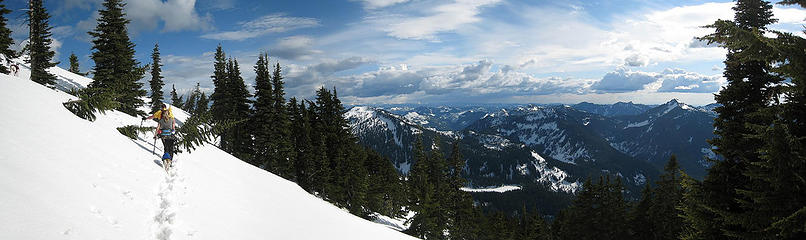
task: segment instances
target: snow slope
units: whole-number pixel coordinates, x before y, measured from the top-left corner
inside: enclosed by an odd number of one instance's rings
[[[140,119],[114,111],[99,116],[95,123],[78,118],[60,104],[74,97],[60,91],[43,87],[26,79],[0,74],[0,202],[0,239],[414,239],[383,225],[366,221],[309,194],[293,183],[249,165],[213,146],[203,146],[189,154],[177,154],[173,171],[167,175],[158,164],[159,157],[152,154],[152,136],[142,136],[136,141],[119,134],[115,127],[140,124]],[[85,85],[86,78],[61,74],[68,81]],[[184,119],[186,115],[178,111],[177,118]],[[161,143],[156,143],[157,153],[161,152]],[[24,67],[19,76],[28,76]]]

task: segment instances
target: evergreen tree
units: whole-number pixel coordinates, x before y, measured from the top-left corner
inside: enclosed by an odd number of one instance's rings
[[[582,191],[573,202],[572,205],[563,212],[562,222],[557,224],[560,224],[558,234],[559,239],[625,239],[628,235],[628,231],[626,223],[626,204],[623,199],[623,188],[619,177],[613,183],[608,175],[606,180],[601,178],[597,184],[592,184],[590,180],[587,180]]]
[[[521,219],[519,223],[520,228],[518,234],[519,236],[515,239],[547,240],[551,239],[550,231],[548,225],[545,221],[537,211],[528,211],[524,205],[520,214],[521,215]]]
[[[209,100],[207,97],[205,92],[201,92],[200,96],[195,104],[194,115],[204,114],[208,112]]]
[[[279,63],[277,63],[271,77],[272,93],[272,99],[271,115],[270,119],[271,123],[272,137],[269,141],[270,149],[272,153],[267,157],[275,159],[270,162],[276,162],[276,173],[281,176],[287,179],[294,179],[294,173],[293,169],[294,163],[294,148],[290,130],[291,124],[285,100],[284,83]],[[341,114],[337,117],[341,118]],[[265,60],[268,64],[268,59]]]
[[[260,166],[267,170],[276,173],[276,158],[271,157],[272,153],[270,144],[274,135],[271,124],[273,105],[273,95],[271,81],[271,77],[268,68],[268,55],[264,53],[260,53],[254,69],[256,74],[254,87],[255,91],[254,115],[252,122],[254,128],[255,144],[255,161],[250,163],[256,166]]]
[[[366,149],[367,157],[365,164],[368,174],[367,206],[371,211],[379,213],[386,216],[399,217],[403,216],[402,208],[405,204],[405,189],[403,184],[397,171],[392,163],[389,159],[370,149]]]
[[[52,41],[51,26],[49,26],[49,20],[50,16],[44,7],[42,0],[29,0],[28,20],[29,26],[29,43],[28,47],[30,55],[27,61],[30,65],[31,73],[30,77],[32,81],[47,86],[51,86],[55,85],[56,76],[48,72],[47,69],[58,64],[51,62],[55,54],[50,48]]]
[[[68,71],[74,73],[78,75],[84,76],[84,74],[80,72],[79,61],[78,57],[73,53],[71,51],[71,55],[69,56],[69,60],[70,66]]]
[[[182,106],[182,96],[179,96],[176,91],[175,86],[176,85],[172,85],[171,98],[171,105],[176,106]]]
[[[736,189],[737,199],[741,211],[728,212],[726,219],[741,226],[740,231],[731,231],[726,233],[732,237],[752,239],[802,239],[806,237],[806,198],[802,192],[806,185],[802,177],[806,175],[806,158],[803,153],[806,148],[806,118],[806,98],[804,94],[804,84],[806,64],[805,39],[790,33],[742,28],[740,24],[733,25],[725,24],[725,28],[732,33],[720,42],[734,48],[747,49],[736,55],[737,61],[746,64],[759,62],[768,64],[775,77],[789,80],[779,84],[773,81],[762,89],[769,94],[766,98],[766,105],[748,115],[756,121],[749,121],[744,125],[753,133],[743,135],[757,150],[739,171],[749,180]],[[799,4],[802,8],[806,5],[805,1],[785,1],[781,4]],[[770,32],[778,36],[772,38],[765,36],[764,32]]]
[[[689,206],[690,210],[683,212],[691,213],[691,209],[705,209],[713,214],[701,214],[686,217],[714,217],[711,219],[686,220],[690,222],[710,222],[727,236],[735,238],[761,238],[771,220],[762,214],[753,213],[752,197],[748,192],[767,187],[759,179],[748,176],[746,172],[761,161],[761,145],[749,135],[753,134],[752,126],[770,126],[773,122],[773,114],[759,114],[769,107],[769,103],[778,102],[777,86],[783,79],[771,73],[773,65],[769,58],[770,49],[762,44],[748,44],[747,37],[757,33],[763,34],[766,30],[766,26],[776,22],[772,17],[772,7],[769,2],[757,0],[739,0],[734,8],[735,16],[733,21],[719,20],[708,27],[714,28],[715,32],[704,37],[706,41],[719,43],[729,51],[726,57],[724,74],[729,84],[714,97],[722,106],[714,110],[719,114],[714,123],[716,137],[710,143],[715,147],[714,151],[725,159],[715,163],[709,170],[702,184],[690,184],[691,187],[702,187],[701,190],[687,190],[691,192],[704,191],[702,206]],[[704,228],[693,230],[700,235],[711,233],[709,225]],[[716,239],[722,236],[701,236],[710,239]],[[750,60],[747,55],[757,55]],[[697,224],[691,227],[704,227]]]
[[[630,233],[631,239],[656,239],[656,230],[655,221],[651,218],[650,214],[655,198],[653,190],[648,182],[642,191],[641,197],[630,213],[630,226],[632,226]]]
[[[17,53],[10,48],[14,43],[11,37],[11,31],[7,25],[8,19],[4,16],[6,15],[12,12],[12,11],[6,8],[2,0],[0,0],[0,54],[2,54],[7,64],[11,62],[10,60],[17,57]],[[0,73],[7,74],[11,72],[4,64],[0,64]]]
[[[202,93],[200,89],[200,85],[198,82],[194,89],[190,92],[187,98],[185,99],[184,104],[181,108],[191,114],[192,114],[197,111],[196,110],[196,105]]]
[[[302,188],[308,191],[312,191],[313,175],[315,173],[313,160],[314,158],[311,134],[312,129],[310,116],[306,106],[304,100],[299,102],[296,98],[291,98],[289,102],[290,109],[289,114],[291,118],[292,126],[292,138],[294,142],[295,159],[294,162],[294,169],[297,182]]]
[[[655,237],[655,239],[677,239],[681,232],[683,222],[679,216],[683,213],[678,208],[682,201],[681,176],[680,169],[675,155],[672,155],[664,168],[664,172],[657,183],[657,188],[654,192],[655,198],[649,211]]]
[[[164,85],[163,78],[161,75],[161,68],[162,66],[160,57],[159,48],[158,44],[155,44],[151,55],[152,59],[151,70],[151,79],[149,82],[151,89],[151,112],[155,112],[160,109],[159,104],[162,102],[164,93],[163,94],[162,88]],[[71,58],[71,71],[73,71],[72,63],[74,54]],[[78,64],[76,60],[76,66],[75,70],[78,71]]]
[[[314,103],[309,101],[308,104],[307,114],[311,123],[310,133],[311,143],[311,169],[313,170],[310,175],[311,181],[310,187],[313,192],[326,199],[329,199],[328,194],[332,187],[330,186],[332,175],[332,171],[330,167],[330,161],[327,154],[328,148],[326,144],[326,137],[325,135],[326,127],[321,115],[318,114],[320,106],[318,106]]]
[[[94,74],[94,81],[90,84],[90,88],[98,88],[113,92],[116,96],[116,100],[121,103],[118,110],[131,115],[144,114],[137,108],[145,103],[141,98],[146,95],[146,91],[142,89],[142,85],[139,81],[145,73],[145,68],[139,66],[139,62],[135,58],[134,44],[130,41],[126,26],[130,21],[126,19],[123,9],[125,5],[121,0],[105,0],[103,4],[104,8],[99,10],[98,24],[89,34],[93,37],[92,58],[95,63],[93,70]]]
[[[227,119],[231,121],[238,122],[234,127],[229,129],[230,140],[232,144],[229,152],[240,159],[248,161],[253,156],[252,149],[252,137],[246,121],[251,118],[252,114],[250,106],[251,101],[248,99],[252,96],[248,91],[241,75],[240,69],[237,60],[231,59],[227,65],[227,75],[228,77],[226,89],[229,93],[231,104],[228,114]]]
[[[216,49],[214,57],[214,68],[213,75],[211,76],[214,86],[214,90],[210,97],[212,103],[210,110],[212,117],[215,122],[222,122],[230,120],[228,116],[232,101],[228,89],[229,84],[228,82],[227,63],[226,56],[221,45],[219,44]],[[229,134],[230,131],[222,131],[219,136],[219,148],[228,152],[231,150],[231,137]]]
[[[465,186],[466,182],[462,174],[465,167],[465,161],[460,152],[458,139],[452,145],[451,155],[448,161],[447,179],[448,189],[447,187],[448,198],[445,204],[447,212],[450,216],[449,229],[450,235],[452,239],[476,239],[478,234],[476,230],[478,228],[474,214],[473,200],[470,194],[460,189]]]

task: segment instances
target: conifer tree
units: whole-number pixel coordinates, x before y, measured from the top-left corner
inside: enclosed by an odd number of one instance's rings
[[[562,222],[559,222],[559,227],[558,235],[559,239],[624,239],[628,237],[628,232],[626,222],[626,205],[622,195],[623,188],[619,177],[613,183],[608,175],[606,178],[600,178],[597,184],[592,184],[590,179],[586,180],[582,191],[573,202],[571,206],[562,213]]]
[[[312,130],[310,116],[304,100],[299,102],[295,97],[292,97],[289,102],[290,109],[289,113],[291,117],[292,127],[292,138],[294,142],[294,149],[295,153],[294,168],[297,183],[304,189],[311,191],[311,186],[313,181],[314,167],[313,159],[315,158],[312,152],[313,150],[311,135]]]
[[[330,161],[327,154],[328,148],[326,144],[326,139],[325,132],[327,129],[321,115],[318,115],[320,106],[317,106],[316,103],[308,101],[308,105],[307,114],[311,123],[310,133],[311,143],[311,155],[312,157],[310,162],[312,166],[311,181],[310,187],[314,193],[318,193],[319,196],[329,200],[328,195],[332,188],[330,185],[332,176],[332,171],[330,167]]]
[[[171,105],[176,106],[182,106],[182,96],[179,96],[176,91],[175,86],[176,85],[172,85],[171,98]]]
[[[256,74],[254,87],[255,91],[254,115],[252,122],[254,128],[255,144],[255,159],[251,164],[257,166],[261,166],[265,169],[270,171],[276,173],[276,158],[272,157],[271,146],[270,144],[274,136],[272,124],[273,96],[271,81],[271,77],[268,68],[268,55],[264,53],[260,53],[254,69]]]
[[[58,64],[51,62],[55,54],[50,48],[52,41],[51,26],[49,26],[49,20],[50,16],[44,7],[42,0],[30,0],[28,13],[29,33],[29,43],[28,47],[30,55],[26,62],[30,63],[31,73],[31,80],[45,86],[51,86],[55,85],[55,76],[46,70]]]
[[[212,104],[210,110],[212,117],[215,122],[222,122],[230,120],[228,116],[232,101],[228,90],[229,82],[228,84],[227,61],[222,45],[218,44],[214,57],[214,68],[213,75],[211,76],[214,86],[214,90],[210,97]],[[231,148],[231,136],[229,135],[230,131],[223,131],[219,136],[219,148],[229,152]]]
[[[160,109],[159,104],[162,102],[164,93],[163,94],[162,88],[164,85],[163,78],[161,75],[161,68],[162,66],[160,57],[159,46],[158,44],[155,44],[151,55],[152,59],[151,70],[151,79],[149,82],[151,89],[151,112],[155,112]],[[72,56],[71,59],[71,71],[73,70],[72,65]],[[76,72],[78,67],[76,62]]]
[[[0,0],[0,54],[2,54],[7,64],[11,62],[10,60],[17,57],[17,53],[10,48],[14,43],[11,37],[11,30],[7,27],[8,20],[5,16],[11,12],[11,10],[7,9],[5,5],[2,0]],[[9,74],[10,70],[3,64],[0,64],[0,73]]]
[[[194,113],[196,109],[196,105],[201,94],[199,83],[197,83],[196,87],[191,91],[186,99],[185,98],[184,104],[181,108],[191,114],[193,114]]]
[[[227,66],[227,83],[226,90],[231,98],[231,104],[230,109],[227,109],[229,114],[226,118],[231,121],[240,122],[229,131],[230,140],[232,144],[229,152],[240,159],[250,160],[253,155],[252,150],[253,139],[247,126],[247,120],[251,118],[252,114],[250,106],[251,101],[248,99],[252,96],[247,89],[240,71],[239,65],[236,59],[229,59]]]
[[[194,113],[192,114],[197,115],[204,114],[208,112],[209,100],[207,97],[205,92],[201,92],[200,96],[197,101],[195,105]]]
[[[803,193],[806,183],[803,179],[806,174],[806,157],[803,153],[806,148],[806,99],[805,94],[806,85],[804,73],[806,68],[806,54],[804,50],[806,39],[793,34],[774,31],[768,31],[778,36],[774,38],[766,37],[763,31],[748,31],[734,26],[733,31],[743,33],[734,35],[725,41],[741,48],[753,50],[738,55],[739,60],[746,63],[761,62],[769,64],[774,76],[789,80],[780,84],[773,84],[764,89],[773,96],[768,96],[768,105],[751,115],[755,119],[770,120],[753,122],[746,125],[754,134],[744,135],[758,147],[758,161],[751,162],[743,169],[742,174],[750,179],[746,185],[736,190],[740,198],[739,205],[746,211],[731,215],[728,219],[739,223],[746,232],[727,232],[732,236],[744,238],[769,239],[806,239],[806,197]],[[796,4],[806,8],[806,1],[785,1],[780,4]]]
[[[540,214],[536,211],[530,211],[526,209],[525,204],[521,211],[520,229],[518,239],[545,240],[550,240],[551,238],[550,231],[547,224]]]
[[[761,162],[760,153],[760,143],[748,136],[753,134],[752,125],[767,126],[772,124],[772,114],[759,114],[778,98],[775,86],[783,80],[772,73],[772,62],[767,59],[769,49],[762,44],[750,45],[746,44],[747,36],[752,36],[751,32],[764,33],[767,25],[777,22],[772,16],[772,7],[769,2],[758,0],[739,0],[734,8],[735,16],[733,21],[719,20],[708,27],[714,28],[715,32],[704,37],[706,41],[719,43],[729,51],[726,57],[724,75],[729,83],[714,97],[722,106],[714,110],[719,114],[714,123],[716,137],[710,143],[715,147],[714,151],[725,159],[721,161],[717,161],[709,170],[702,184],[691,184],[703,188],[705,198],[697,209],[706,209],[714,214],[699,214],[700,217],[713,217],[713,219],[701,219],[693,222],[711,222],[727,236],[738,238],[758,238],[770,219],[760,219],[758,214],[749,214],[753,211],[751,205],[745,204],[752,201],[746,192],[765,187],[760,181],[745,174],[748,168]],[[708,229],[696,229],[700,234],[713,233]],[[757,55],[762,58],[747,59],[747,55]],[[703,236],[714,240],[722,236]]]
[[[679,216],[682,214],[678,208],[682,201],[681,177],[680,169],[675,155],[672,155],[664,168],[664,172],[657,183],[657,187],[654,192],[655,198],[649,211],[653,227],[653,233],[657,239],[676,239],[681,231],[683,222]]]
[[[477,239],[477,234],[476,230],[477,228],[476,220],[474,216],[474,211],[473,200],[469,193],[460,189],[465,186],[466,182],[462,175],[463,170],[465,167],[465,161],[460,153],[459,144],[460,139],[453,142],[451,154],[448,163],[449,167],[448,174],[448,201],[446,201],[446,206],[448,214],[450,214],[449,231],[452,239]]]
[[[632,209],[629,216],[630,226],[632,226],[630,233],[631,239],[655,239],[656,227],[653,220],[650,215],[650,212],[655,199],[654,192],[649,183],[646,183],[642,192],[641,197]]]
[[[290,130],[291,124],[285,99],[284,84],[280,64],[277,63],[271,77],[272,93],[272,99],[271,115],[270,119],[271,123],[272,137],[269,141],[270,149],[272,153],[269,157],[275,159],[271,161],[276,163],[276,173],[287,179],[294,179],[294,173],[293,169],[294,163],[294,149]],[[341,114],[337,117],[341,118]],[[268,59],[265,60],[268,64]]]
[[[94,81],[90,84],[90,88],[98,88],[113,92],[116,96],[116,100],[121,103],[118,110],[131,115],[144,114],[137,108],[145,103],[141,98],[146,95],[146,91],[142,89],[142,85],[139,81],[145,73],[145,68],[140,66],[135,57],[134,45],[129,38],[126,25],[130,22],[125,16],[123,9],[125,5],[121,0],[105,0],[103,4],[104,9],[99,10],[98,24],[89,34],[93,37],[92,58],[95,63],[93,70],[94,74]]]
[[[69,57],[69,62],[70,66],[68,71],[74,73],[78,75],[82,75],[83,76],[84,74],[80,72],[79,60],[77,56],[73,53],[71,51],[71,55]]]

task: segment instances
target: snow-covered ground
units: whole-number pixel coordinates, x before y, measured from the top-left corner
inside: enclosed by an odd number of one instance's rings
[[[91,122],[77,117],[63,107],[61,103],[75,98],[58,90],[47,88],[28,80],[27,67],[22,67],[17,77],[0,74],[0,193],[0,239],[414,239],[380,224],[366,221],[309,194],[295,184],[245,163],[213,146],[202,146],[192,152],[176,155],[174,168],[168,175],[159,165],[159,156],[152,154],[153,141],[150,135],[132,141],[119,133],[115,127],[140,124],[140,119],[114,111],[98,115],[97,121]],[[51,71],[59,75],[62,84],[86,85],[89,80],[54,67]],[[177,118],[183,119],[188,116],[175,108]],[[162,151],[158,141],[155,152]]]

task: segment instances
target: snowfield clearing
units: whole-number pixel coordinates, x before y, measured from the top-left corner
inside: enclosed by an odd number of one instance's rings
[[[96,122],[89,122],[74,115],[62,106],[63,102],[75,98],[65,93],[44,87],[26,79],[0,74],[0,210],[0,239],[280,239],[415,239],[382,225],[364,220],[309,194],[294,183],[249,165],[213,146],[203,146],[190,153],[176,155],[174,168],[168,175],[159,164],[159,155],[152,155],[152,135],[140,135],[138,140],[131,140],[117,132],[116,127],[140,124],[140,119],[115,111],[99,114]],[[76,75],[64,74],[64,70],[56,68],[51,70],[64,82],[84,85],[91,80]],[[186,114],[174,108],[178,120],[187,119]],[[162,155],[161,142],[156,143],[156,153]],[[28,77],[27,68],[22,67],[20,77]],[[150,120],[143,125],[155,125]]]

